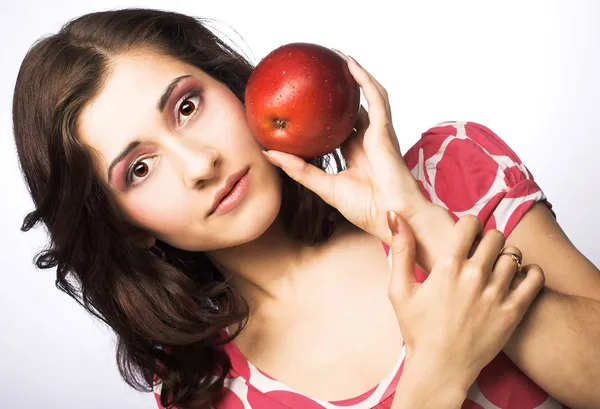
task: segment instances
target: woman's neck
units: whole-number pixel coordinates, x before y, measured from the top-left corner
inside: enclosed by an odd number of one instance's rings
[[[279,218],[270,227],[266,232],[256,239],[238,246],[205,253],[215,266],[221,270],[240,294],[251,304],[286,299],[293,294],[298,285],[298,281],[306,279],[306,273],[312,271],[314,266],[324,259],[331,247],[344,231],[352,228],[347,222],[340,225],[332,237],[325,242],[318,245],[312,246],[294,239],[286,232],[284,227]]]

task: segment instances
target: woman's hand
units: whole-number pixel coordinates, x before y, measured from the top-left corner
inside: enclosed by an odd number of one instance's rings
[[[465,216],[457,222],[443,252],[424,283],[418,283],[414,275],[415,257],[415,240],[408,224],[400,217],[390,212],[387,217],[392,236],[391,257],[392,271],[389,288],[389,297],[394,307],[405,344],[407,355],[403,378],[399,386],[409,396],[433,399],[435,392],[448,397],[465,394],[480,372],[502,349],[521,320],[532,302],[544,284],[544,274],[538,266],[523,266],[524,275],[518,272],[519,266],[511,256],[502,254],[505,242],[503,234],[495,229],[486,232],[474,251],[474,242],[482,230],[482,225],[475,216]],[[520,253],[515,247],[504,251]],[[415,387],[418,391],[410,392]]]
[[[345,218],[360,228],[388,244],[392,241],[386,218],[386,211],[391,208],[407,219],[411,219],[416,210],[422,206],[430,204],[422,194],[415,179],[403,161],[398,142],[392,123],[390,106],[386,91],[371,75],[354,60],[340,53],[347,60],[349,69],[362,91],[368,104],[368,113],[362,106],[355,131],[341,147],[342,153],[346,161],[346,170],[334,175],[328,173],[294,155],[271,150],[264,155],[274,164],[281,167],[290,177],[316,193],[326,202],[340,211]]]

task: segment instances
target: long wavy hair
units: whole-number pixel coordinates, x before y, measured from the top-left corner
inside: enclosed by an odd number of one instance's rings
[[[151,391],[157,381],[161,383],[160,402],[165,407],[196,408],[216,405],[231,363],[221,346],[235,338],[239,330],[223,338],[224,329],[236,323],[241,329],[249,314],[248,305],[203,253],[183,251],[158,240],[151,251],[143,247],[97,173],[93,153],[77,136],[77,120],[82,108],[99,93],[106,78],[111,57],[134,50],[149,47],[197,67],[224,84],[243,102],[245,86],[253,67],[250,62],[213,32],[205,20],[171,12],[142,9],[126,9],[88,14],[68,22],[59,32],[36,42],[24,58],[16,82],[13,104],[14,132],[21,168],[34,203],[34,210],[26,215],[21,229],[26,232],[41,222],[49,234],[49,245],[35,256],[35,264],[42,269],[56,268],[56,286],[113,329],[118,339],[116,355],[120,372],[125,381],[138,390]],[[313,193],[280,172],[283,182],[280,216],[291,235],[311,245],[328,240],[343,216]],[[335,153],[311,161],[326,171],[335,162],[335,172],[344,166],[342,155]]]

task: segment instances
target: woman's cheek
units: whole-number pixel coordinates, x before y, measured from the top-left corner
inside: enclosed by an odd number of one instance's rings
[[[186,214],[183,204],[183,200],[174,200],[182,197],[181,193],[174,192],[173,189],[165,188],[158,194],[138,194],[130,198],[127,205],[129,217],[134,221],[136,225],[151,231],[161,232],[166,228],[170,229],[177,228],[177,226],[185,224]]]

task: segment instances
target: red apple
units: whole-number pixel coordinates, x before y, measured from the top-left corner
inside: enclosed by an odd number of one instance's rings
[[[360,89],[349,70],[345,59],[330,49],[319,45],[307,43],[292,43],[277,48],[260,61],[251,74],[245,92],[245,106],[248,123],[255,137],[265,148],[286,152],[308,159],[318,157],[330,153],[340,146],[351,133],[356,121],[360,106]]]

